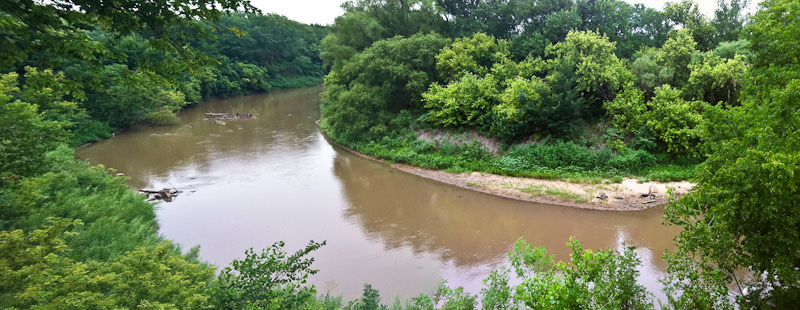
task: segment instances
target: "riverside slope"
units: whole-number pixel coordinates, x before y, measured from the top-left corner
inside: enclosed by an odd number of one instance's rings
[[[596,184],[576,183],[557,180],[547,180],[506,176],[479,172],[467,173],[458,173],[422,168],[406,164],[392,163],[359,152],[353,149],[337,144],[326,136],[327,140],[332,144],[349,151],[361,157],[388,164],[393,168],[430,179],[475,191],[517,200],[595,210],[616,211],[639,211],[668,204],[672,195],[676,198],[689,192],[696,184],[689,182],[648,182],[640,183],[635,179],[625,179],[620,183],[604,183]]]

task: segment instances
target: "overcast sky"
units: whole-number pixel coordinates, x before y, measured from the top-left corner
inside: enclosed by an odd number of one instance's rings
[[[276,13],[297,21],[309,24],[314,23],[324,25],[331,24],[337,16],[341,15],[343,11],[339,6],[346,0],[251,0],[251,3],[265,13]],[[713,17],[713,13],[716,8],[716,0],[694,0],[698,4],[701,11],[709,17]],[[631,3],[642,3],[649,7],[663,10],[664,4],[670,0],[622,0]],[[756,7],[755,3],[760,2],[760,0],[751,0],[751,7]],[[676,2],[680,0],[673,0],[670,2]]]

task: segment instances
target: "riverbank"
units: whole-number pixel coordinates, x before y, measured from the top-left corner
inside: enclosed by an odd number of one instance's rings
[[[586,209],[610,211],[637,211],[665,205],[669,202],[668,192],[669,188],[673,189],[672,195],[683,195],[689,192],[694,185],[690,182],[640,182],[636,179],[625,178],[621,183],[580,183],[557,180],[548,180],[506,176],[481,172],[459,173],[417,167],[412,165],[397,163],[390,163],[382,159],[367,155],[350,148],[338,144],[325,136],[327,140],[332,144],[364,158],[384,163],[393,168],[422,177],[483,193],[523,201],[572,207]]]

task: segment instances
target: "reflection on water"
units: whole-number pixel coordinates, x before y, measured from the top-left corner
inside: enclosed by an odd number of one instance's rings
[[[300,249],[310,240],[328,240],[328,245],[314,253],[316,268],[322,270],[312,279],[321,291],[356,296],[364,283],[372,283],[388,301],[396,294],[404,298],[432,292],[443,279],[476,294],[489,270],[507,265],[506,254],[515,240],[522,236],[533,244],[545,246],[561,260],[568,259],[567,241],[572,235],[587,248],[619,248],[623,242],[636,247],[643,260],[641,281],[651,289],[659,288],[656,279],[666,267],[659,257],[677,231],[660,225],[663,208],[633,213],[613,213],[527,203],[476,193],[391,169],[385,165],[364,159],[332,146],[321,136],[315,122],[319,117],[319,87],[222,100],[210,100],[182,112],[179,125],[141,128],[77,151],[79,157],[117,169],[131,177],[130,184],[133,188],[177,187],[185,192],[173,202],[160,204],[158,214],[162,235],[186,246],[200,245],[203,258],[222,267],[251,247],[263,248],[278,240],[285,240],[290,251]],[[257,119],[217,123],[203,119],[205,112],[254,113]]]

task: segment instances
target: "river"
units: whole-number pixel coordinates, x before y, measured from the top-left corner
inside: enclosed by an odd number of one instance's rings
[[[678,228],[661,226],[663,208],[634,212],[595,211],[521,202],[474,192],[395,170],[385,165],[356,156],[327,142],[317,127],[321,86],[219,100],[208,100],[182,111],[177,125],[138,128],[78,150],[76,156],[127,174],[132,189],[173,187],[183,191],[174,201],[159,203],[157,213],[161,234],[187,248],[200,245],[200,258],[224,267],[249,248],[261,249],[279,240],[286,241],[288,251],[295,251],[305,246],[309,240],[327,241],[327,245],[311,254],[316,258],[313,267],[321,271],[310,279],[321,293],[342,294],[347,298],[359,296],[363,284],[368,283],[380,290],[385,301],[392,301],[395,295],[403,299],[431,292],[443,281],[479,294],[483,278],[492,270],[508,265],[506,254],[518,238],[523,237],[535,245],[543,245],[559,259],[567,261],[569,252],[566,243],[572,235],[588,249],[620,248],[624,243],[635,247],[642,260],[640,282],[662,299],[657,278],[664,275],[665,264],[660,258],[662,252],[671,247]],[[204,112],[254,113],[256,119],[219,122],[204,120]]]

